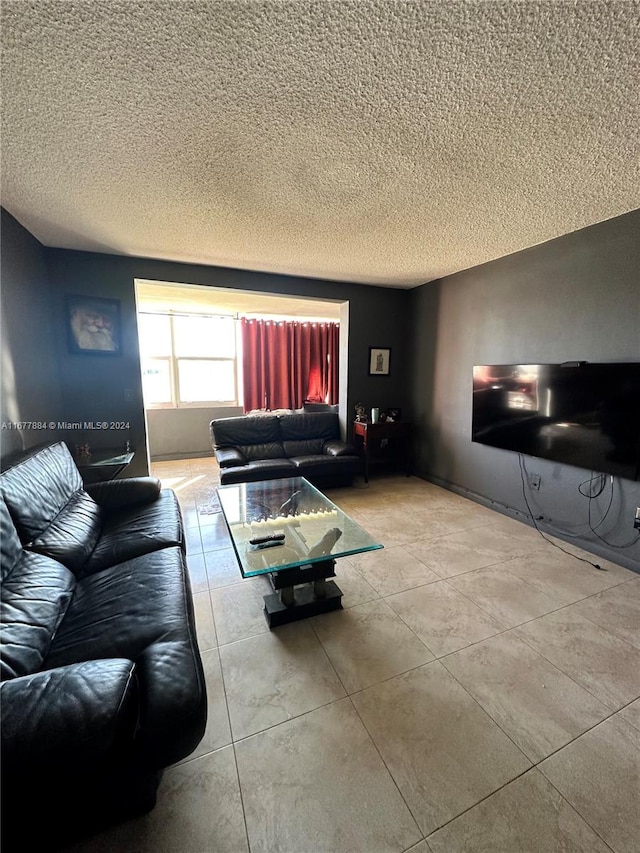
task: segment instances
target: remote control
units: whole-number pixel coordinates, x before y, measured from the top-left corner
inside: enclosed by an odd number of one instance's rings
[[[253,552],[285,545],[285,540],[269,540],[271,541],[262,542],[255,545],[251,545],[250,548]]]
[[[285,534],[282,533],[278,534],[272,534],[259,537],[250,538],[249,543],[252,545],[264,544],[270,542],[282,542],[285,538]]]

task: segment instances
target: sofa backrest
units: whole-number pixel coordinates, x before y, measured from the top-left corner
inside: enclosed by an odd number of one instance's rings
[[[0,679],[5,680],[37,672],[41,667],[60,623],[63,619],[76,586],[75,577],[69,569],[52,559],[43,555],[23,550],[20,559],[2,585],[1,600],[1,618],[2,638],[0,645]]]
[[[301,413],[273,416],[244,416],[212,420],[210,426],[213,446],[216,451],[226,448],[237,448],[241,450],[247,463],[254,460],[285,458],[306,455],[321,454],[326,441],[340,439],[340,430],[338,414],[334,412],[318,412],[316,413]]]
[[[286,415],[280,418],[280,428],[285,453],[287,458],[316,455],[322,454],[324,443],[329,440],[339,437],[339,424],[337,414],[323,412],[315,413]]]
[[[0,476],[0,489],[23,544],[35,538],[48,527],[74,494],[83,488],[82,478],[68,449],[62,441],[28,450],[15,460]]]
[[[303,441],[317,439],[324,443],[326,441],[340,438],[340,431],[338,415],[332,412],[319,412],[315,413],[285,415],[279,418],[280,426],[280,433],[282,441]]]
[[[0,557],[1,575],[3,580],[9,575],[20,558],[23,550],[18,534],[12,521],[4,499],[0,495]]]
[[[23,549],[4,500],[0,499],[0,522],[2,581],[0,596],[0,681],[30,674],[38,671],[46,655],[53,637],[66,611],[76,583],[71,571],[51,558]]]
[[[338,413],[339,409],[339,404],[330,404],[311,402],[305,402],[303,406],[303,413],[314,413],[333,412]]]
[[[213,444],[215,451],[228,447],[236,447],[240,448],[247,462],[255,460],[283,458],[285,455],[280,436],[279,418],[275,416],[242,416],[212,420],[210,425]]]
[[[62,441],[29,450],[0,475],[0,491],[22,544],[26,548],[49,556],[75,571],[82,567],[94,549],[101,532],[101,510],[84,490],[81,476],[70,452]]]
[[[290,414],[279,416],[244,416],[211,420],[210,428],[213,446],[216,451],[233,447],[241,450],[247,462],[254,460],[282,458],[310,454],[320,454],[326,441],[340,439],[340,431],[338,415],[332,412]]]

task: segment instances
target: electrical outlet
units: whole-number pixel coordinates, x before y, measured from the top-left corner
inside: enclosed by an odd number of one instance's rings
[[[636,529],[640,529],[640,507],[636,508],[636,513],[634,521],[634,528]]]
[[[541,477],[538,473],[533,473],[529,475],[529,485],[532,490],[539,490],[541,483]]]

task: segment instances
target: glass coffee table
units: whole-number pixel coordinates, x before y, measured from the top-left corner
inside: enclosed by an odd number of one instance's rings
[[[335,582],[327,579],[335,577],[335,562],[337,558],[383,548],[368,533],[304,478],[299,477],[221,486],[216,489],[243,578],[267,574],[275,591],[265,597],[265,615],[270,628],[341,608],[342,592]]]

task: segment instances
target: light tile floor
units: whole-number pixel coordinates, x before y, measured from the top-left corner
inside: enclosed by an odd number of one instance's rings
[[[222,853],[552,853],[562,851],[637,853],[640,848],[640,575],[560,542],[564,548],[601,565],[601,571],[554,548],[528,527],[419,479],[389,476],[328,493],[332,499],[386,546],[383,550],[339,561],[337,571],[345,609],[269,632],[262,613],[262,596],[271,590],[266,579],[241,579],[216,499],[218,472],[213,458],[155,463],[152,472],[177,492],[184,515],[197,624],[209,695],[209,721],[204,739],[193,755],[165,772],[156,808],[148,815],[109,830],[73,847],[74,852]]]

